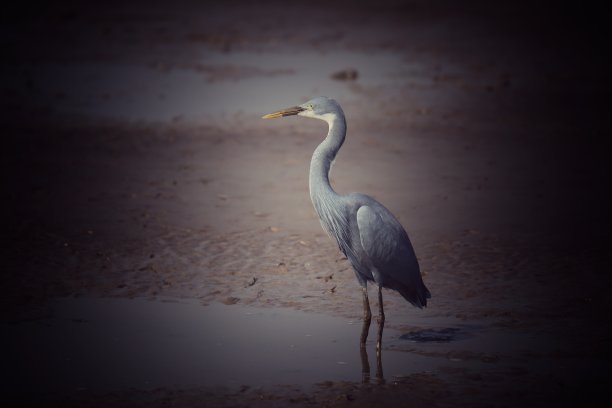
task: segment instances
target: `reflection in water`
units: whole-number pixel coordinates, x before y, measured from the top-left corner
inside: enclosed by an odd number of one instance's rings
[[[363,320],[361,335],[360,354],[362,369],[362,383],[370,383],[370,370],[369,359],[365,342],[368,335],[371,322],[371,317]],[[382,337],[384,325],[384,314],[379,318],[378,325],[378,332],[376,350],[376,378],[378,384],[384,384],[385,382],[382,363]]]
[[[362,368],[362,383],[369,383],[370,379],[370,368],[368,355],[367,350],[365,346],[361,345],[360,348],[360,353]],[[366,325],[366,321],[364,321],[364,327],[367,325],[369,328],[369,321]]]
[[[363,303],[364,315],[362,329],[360,339],[360,354],[362,365],[362,383],[368,383],[370,379],[370,369],[366,347],[366,343],[371,322],[371,309],[370,309],[367,289],[364,286],[363,291]],[[384,327],[385,317],[382,298],[382,288],[378,287],[378,303],[379,307],[378,326],[376,346],[376,352],[377,368],[376,377],[379,384],[385,383],[384,382],[381,353],[382,355],[382,339]]]

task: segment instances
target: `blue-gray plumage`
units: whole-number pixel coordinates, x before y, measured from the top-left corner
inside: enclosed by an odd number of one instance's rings
[[[345,139],[347,126],[343,111],[335,100],[324,97],[317,97],[301,105],[285,109],[263,116],[263,118],[275,118],[296,115],[324,120],[329,124],[329,130],[327,136],[314,151],[310,166],[309,185],[311,199],[323,227],[336,241],[340,249],[349,260],[363,289],[364,311],[364,320],[368,320],[368,328],[371,315],[367,293],[367,283],[371,281],[378,285],[379,305],[380,310],[378,347],[380,351],[380,339],[384,322],[381,287],[397,290],[411,304],[420,308],[427,305],[427,299],[431,297],[430,293],[423,283],[417,259],[407,233],[390,211],[372,197],[358,193],[343,195],[336,193],[331,186],[329,180],[330,167]],[[362,334],[362,346],[368,332]]]

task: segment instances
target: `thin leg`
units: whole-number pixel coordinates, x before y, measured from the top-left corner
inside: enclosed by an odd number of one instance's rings
[[[371,316],[372,316],[370,307],[369,302],[367,287],[366,285],[366,287],[362,287],[363,299],[364,316],[364,320],[371,320]]]
[[[378,300],[379,308],[378,327],[377,348],[377,353],[380,353],[382,346],[382,337],[385,319],[383,304],[382,293],[382,288],[380,285],[378,288]]]
[[[368,354],[365,345],[360,346],[360,353],[362,369],[362,383],[366,384],[370,382],[370,368]],[[370,322],[364,320],[363,325],[362,334],[362,338],[365,331],[366,337],[369,329]]]
[[[376,355],[376,365],[377,363],[376,370],[376,375],[377,383],[380,384],[384,384],[385,382],[383,371],[381,351],[377,350]]]
[[[379,308],[378,327],[378,331],[376,351],[376,355],[377,367],[376,376],[379,384],[383,384],[385,382],[383,373],[382,362],[382,338],[385,319],[383,304],[382,293],[382,287],[378,286],[378,300]]]
[[[371,311],[368,297],[367,286],[362,288],[363,298],[363,305],[364,313],[362,331],[361,335],[360,344],[361,348],[365,348],[367,338],[371,321]]]

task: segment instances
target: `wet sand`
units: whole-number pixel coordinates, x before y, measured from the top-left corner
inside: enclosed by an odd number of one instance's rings
[[[586,401],[610,385],[607,317],[610,262],[605,244],[609,234],[609,171],[604,139],[609,133],[609,75],[596,29],[584,30],[584,15],[507,5],[498,9],[472,2],[464,7],[429,3],[363,5],[249,5],[238,1],[239,7],[207,7],[195,4],[116,4],[86,8],[64,5],[36,16],[20,9],[8,25],[8,62],[3,65],[3,202],[8,210],[3,328],[46,318],[47,307],[60,297],[84,297],[197,300],[204,308],[219,305],[302,311],[358,320],[362,311],[360,290],[350,266],[321,229],[309,199],[307,178],[310,155],[325,133],[325,124],[301,118],[262,121],[260,115],[323,94],[338,99],[347,114],[349,134],[332,173],[332,183],[339,192],[359,191],[374,196],[392,210],[408,230],[433,299],[425,310],[414,309],[393,292],[384,292],[388,329],[398,331],[385,350],[449,360],[433,369],[377,384],[333,378],[311,385],[284,383],[230,390],[224,384],[42,394],[3,389],[10,403],[32,398],[68,406],[244,405],[249,406],[379,406],[411,400],[415,406],[555,406]],[[398,340],[400,334],[458,324],[481,327],[491,338],[482,350],[463,350],[452,341],[442,349]],[[331,76],[347,67],[358,72],[357,79],[342,81]],[[452,364],[458,361],[481,361],[485,366],[474,370]],[[517,336],[529,339],[520,347],[507,347]]]

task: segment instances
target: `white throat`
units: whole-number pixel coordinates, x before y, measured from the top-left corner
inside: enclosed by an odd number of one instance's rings
[[[307,111],[300,112],[298,115],[300,116],[317,119],[324,121],[328,124],[330,128],[338,116],[334,113],[326,113],[321,115],[315,114],[313,111],[309,110],[305,110]]]

